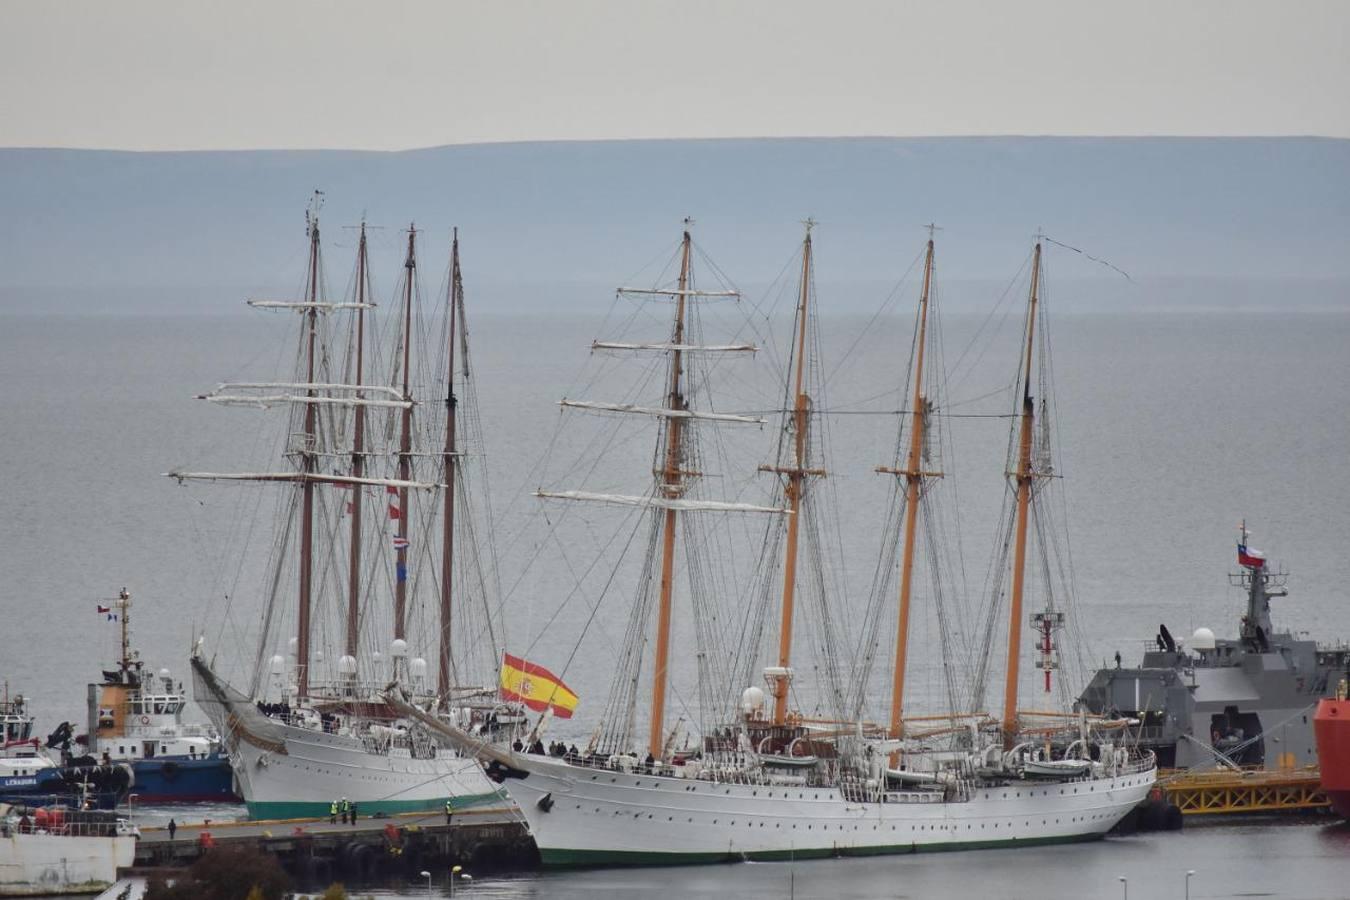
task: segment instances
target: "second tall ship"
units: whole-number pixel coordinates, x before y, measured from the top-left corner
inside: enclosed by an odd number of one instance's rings
[[[226,682],[199,642],[192,659],[197,698],[225,740],[240,793],[254,819],[328,815],[332,804],[344,799],[366,815],[442,809],[498,797],[476,758],[438,745],[424,726],[390,708],[377,693],[392,681],[404,686],[418,712],[492,737],[514,718],[496,702],[490,666],[500,653],[500,633],[493,621],[491,566],[478,566],[479,537],[469,518],[464,431],[477,423],[476,408],[459,403],[468,378],[468,351],[457,234],[437,340],[420,317],[416,229],[408,232],[393,332],[380,357],[365,226],[361,225],[352,299],[333,303],[324,298],[317,194],[307,219],[309,251],[304,291],[299,300],[249,301],[253,307],[286,311],[299,317],[298,371],[287,381],[223,384],[203,398],[224,405],[285,408],[289,415],[282,470],[248,473],[172,472],[178,481],[238,481],[273,484],[285,490],[256,650],[242,666],[249,680],[239,687]],[[296,591],[293,607],[279,596],[287,583]],[[385,378],[371,377],[383,361]]]

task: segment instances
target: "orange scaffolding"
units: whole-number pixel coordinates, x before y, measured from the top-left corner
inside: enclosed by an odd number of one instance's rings
[[[1329,808],[1329,803],[1320,785],[1319,770],[1314,766],[1297,769],[1274,770],[1258,769],[1211,771],[1198,773],[1179,771],[1164,775],[1159,782],[1171,802],[1185,815],[1235,814],[1277,812],[1319,812]]]

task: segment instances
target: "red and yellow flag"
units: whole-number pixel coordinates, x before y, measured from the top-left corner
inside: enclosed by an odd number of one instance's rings
[[[541,711],[551,707],[555,715],[562,718],[570,718],[578,703],[578,698],[559,677],[542,667],[505,653],[500,676],[500,694],[504,700],[523,702],[530,710]]]

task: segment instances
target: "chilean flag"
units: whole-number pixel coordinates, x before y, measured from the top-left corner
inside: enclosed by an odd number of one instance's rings
[[[1265,562],[1265,556],[1261,551],[1248,547],[1244,544],[1238,544],[1238,559],[1239,565],[1250,568],[1260,568],[1264,566]]]

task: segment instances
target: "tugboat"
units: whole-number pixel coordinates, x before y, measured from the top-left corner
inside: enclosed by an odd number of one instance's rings
[[[1081,695],[1080,703],[1088,712],[1120,714],[1138,722],[1130,730],[1141,746],[1155,751],[1163,768],[1189,768],[1216,763],[1225,767],[1290,770],[1317,764],[1312,711],[1350,662],[1350,646],[1325,646],[1274,627],[1270,611],[1270,599],[1286,596],[1287,572],[1272,570],[1263,553],[1250,547],[1244,521],[1237,550],[1239,572],[1228,575],[1231,583],[1246,590],[1247,600],[1236,639],[1218,639],[1208,627],[1197,628],[1186,647],[1162,624],[1155,638],[1156,649],[1146,652],[1140,666],[1122,668],[1118,652],[1115,667],[1099,670]],[[1350,720],[1349,703],[1343,715]]]
[[[130,647],[131,595],[125,587],[108,606],[99,606],[99,612],[121,623],[121,655],[116,668],[103,671],[103,683],[88,685],[88,733],[76,739],[104,764],[124,763],[134,772],[136,794],[141,803],[237,802],[231,769],[218,736],[207,726],[184,723],[181,716],[188,700],[180,682],[176,684],[167,668],[148,672],[138,652]]]
[[[48,738],[45,745],[34,734],[34,719],[22,694],[11,697],[6,684],[0,708],[0,801],[73,807],[77,809],[114,808],[129,792],[133,778],[130,767],[100,764],[90,757],[71,758],[70,753],[70,727],[62,723]]]

